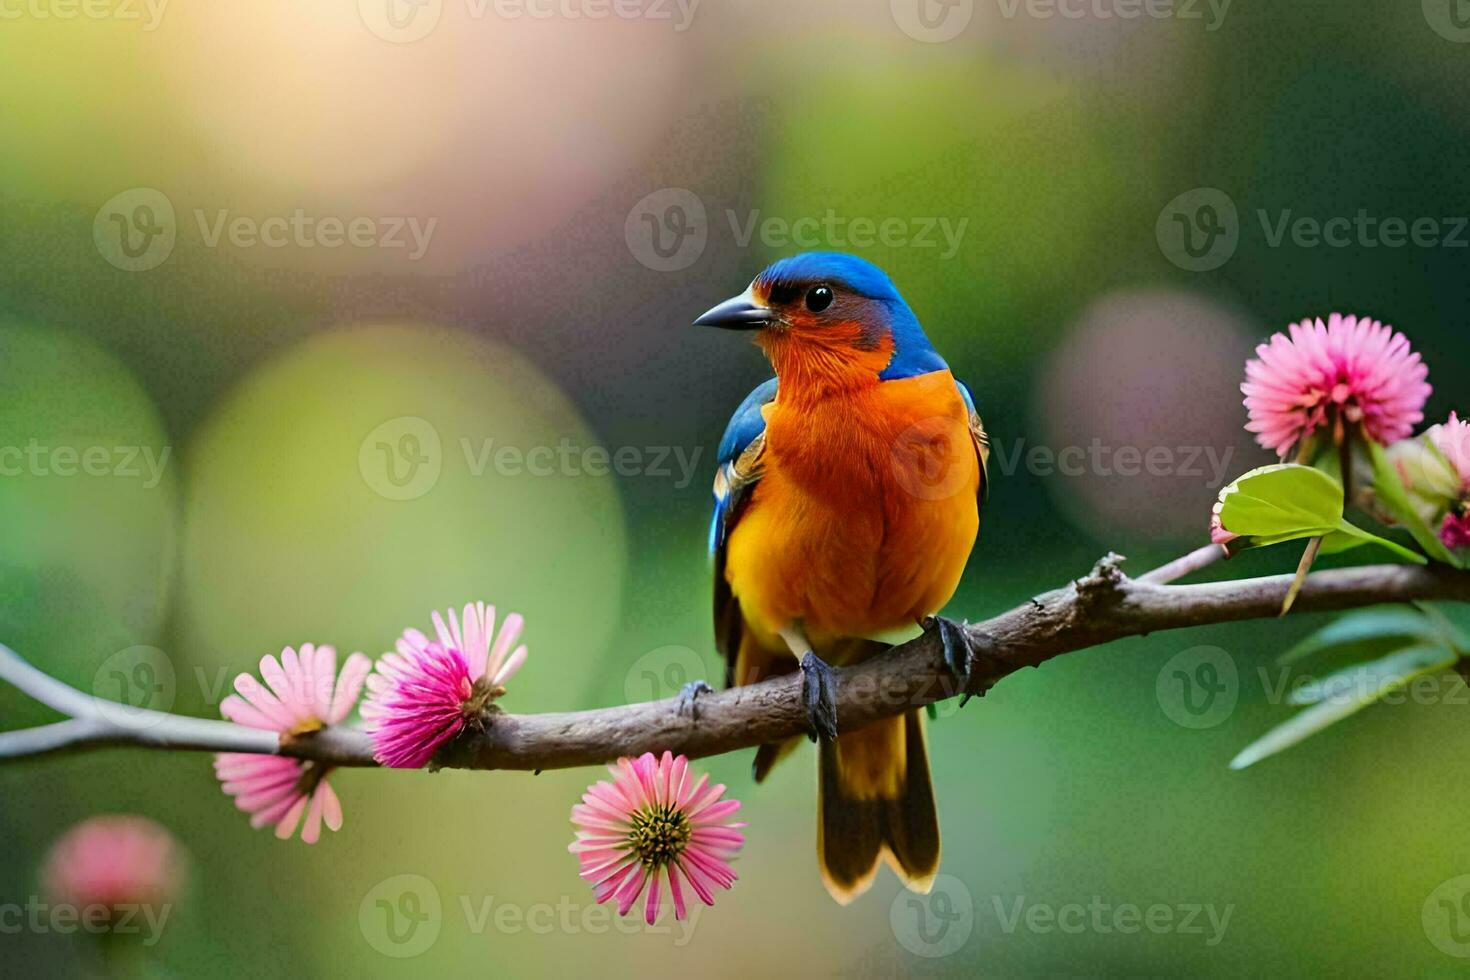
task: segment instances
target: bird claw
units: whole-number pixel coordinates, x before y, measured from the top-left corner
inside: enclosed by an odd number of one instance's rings
[[[836,676],[832,668],[809,651],[801,659],[800,666],[803,676],[802,698],[809,725],[809,738],[814,742],[821,738],[829,741],[837,739]]]
[[[682,717],[686,717],[698,721],[698,713],[697,700],[700,695],[713,693],[713,689],[705,680],[699,679],[687,683],[681,688],[676,700],[677,713]]]
[[[926,632],[937,631],[942,644],[945,662],[950,672],[961,684],[962,689],[967,688],[970,677],[970,660],[971,648],[968,633],[963,625],[949,618],[940,616],[928,616],[921,625]]]

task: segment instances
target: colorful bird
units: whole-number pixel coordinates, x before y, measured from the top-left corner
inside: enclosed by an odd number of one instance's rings
[[[743,685],[800,668],[813,740],[819,739],[818,859],[827,890],[844,905],[870,887],[880,860],[886,860],[910,889],[928,892],[939,865],[939,836],[920,710],[837,734],[834,665],[851,665],[888,648],[882,639],[918,627],[939,630],[952,669],[963,675],[967,648],[958,624],[934,617],[954,593],[976,537],[989,447],[969,392],[955,378],[886,274],[865,260],[839,253],[807,253],[778,261],[759,274],[745,292],[696,318],[694,324],[752,331],[777,375],[753,390],[736,411],[720,444],[710,545],[714,563],[714,614],[717,645],[727,660],[726,684]],[[796,742],[761,746],[753,765],[758,782]]]

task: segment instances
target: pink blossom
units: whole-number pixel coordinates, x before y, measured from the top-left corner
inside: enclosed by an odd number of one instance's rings
[[[724,785],[709,786],[707,774],[692,780],[688,758],[665,752],[660,759],[648,752],[636,759],[622,758],[610,770],[615,779],[592,784],[571,813],[577,839],[568,848],[579,857],[581,877],[592,884],[594,897],[599,903],[616,899],[619,915],[626,915],[645,893],[644,918],[650,925],[656,920],[667,892],[677,920],[686,917],[686,885],[707,905],[713,905],[715,887],[729,889],[737,877],[729,862],[744,844],[743,823],[728,820],[742,805],[736,799],[722,800]]]
[[[290,647],[284,649],[279,660],[269,655],[260,660],[260,672],[265,685],[246,672],[235,679],[236,692],[221,703],[221,714],[240,725],[297,736],[342,722],[352,712],[372,662],[362,653],[351,654],[337,674],[335,649],[304,644],[299,655]],[[277,838],[289,839],[301,824],[301,840],[313,844],[319,837],[322,823],[335,832],[342,825],[342,805],[326,779],[333,767],[316,761],[264,754],[220,753],[215,757],[215,770],[225,792],[235,798],[236,807],[250,814],[252,828],[274,823]]]
[[[44,890],[53,903],[64,903],[80,908],[88,906],[159,905],[174,900],[183,883],[185,859],[181,849],[171,834],[156,822],[140,816],[108,815],[87,819],[68,830],[50,849],[41,874]]]
[[[1408,488],[1435,503],[1435,516],[1442,512],[1439,527],[1439,538],[1450,549],[1470,548],[1470,422],[1460,420],[1453,411],[1447,421],[1430,427],[1424,435],[1435,450],[1421,450],[1415,458],[1420,462],[1417,470],[1409,471],[1400,463],[1400,471]]]
[[[1447,421],[1428,428],[1428,434],[1435,447],[1440,451],[1458,476],[1461,491],[1470,491],[1470,421],[1460,420],[1455,412],[1451,412]]]
[[[452,608],[444,616],[433,612],[435,640],[414,629],[407,629],[396,643],[396,651],[384,654],[367,680],[368,694],[362,710],[365,726],[374,739],[374,756],[381,765],[402,768],[420,768],[431,763],[438,749],[461,733],[467,724],[483,725],[492,702],[506,692],[504,686],[526,661],[527,647],[515,645],[525,624],[520,614],[508,615],[495,635],[496,608],[482,602],[467,604],[459,617]]]
[[[1447,548],[1453,549],[1470,548],[1470,512],[1452,513],[1445,515],[1440,531],[1440,539]]]
[[[1210,525],[1211,542],[1224,548],[1227,554],[1229,553],[1229,544],[1240,536],[1227,530],[1223,526],[1220,510],[1222,505],[1218,502],[1212,510]]]
[[[1368,438],[1385,445],[1406,437],[1423,417],[1422,408],[1432,390],[1427,381],[1427,368],[1402,334],[1376,320],[1333,313],[1325,325],[1320,318],[1290,325],[1288,335],[1278,333],[1256,349],[1257,358],[1248,361],[1242,390],[1249,413],[1248,430],[1255,433],[1258,442],[1284,459],[1293,448],[1322,429],[1330,429],[1334,443],[1340,443],[1352,429],[1359,428]]]

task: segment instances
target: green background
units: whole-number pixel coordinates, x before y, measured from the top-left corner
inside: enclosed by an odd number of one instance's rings
[[[23,6],[0,26],[0,445],[168,448],[161,480],[26,473],[0,477],[0,641],[86,691],[120,650],[157,646],[175,669],[173,709],[214,718],[221,685],[265,654],[308,641],[376,654],[435,609],[481,597],[526,614],[531,657],[504,704],[515,712],[571,710],[671,694],[684,679],[722,674],[711,643],[705,534],[714,449],[728,414],[767,369],[742,338],[686,325],[790,248],[746,224],[808,217],[964,225],[955,254],[912,241],[857,250],[888,270],[979,405],[998,449],[980,540],[949,614],[978,620],[1078,575],[1112,548],[1136,571],[1203,543],[1219,459],[1228,479],[1268,458],[1245,437],[1237,387],[1250,346],[1294,320],[1338,310],[1380,317],[1406,332],[1431,367],[1431,421],[1465,408],[1468,235],[1432,246],[1274,244],[1264,225],[1295,217],[1437,218],[1447,235],[1470,214],[1468,44],[1454,39],[1445,3],[1258,3],[1124,19],[1125,2],[1066,9],[975,0],[966,29],[942,44],[907,36],[887,3],[699,4],[691,20],[500,17],[450,2],[430,35],[408,44],[377,37],[352,3],[213,5],[175,0],[154,28],[118,17],[57,19]],[[1226,771],[1236,750],[1288,716],[1270,658],[1325,620],[1307,615],[1115,643],[1023,672],[929,727],[952,930],[969,935],[944,956],[905,925],[913,910],[889,873],[848,909],[830,902],[814,868],[813,753],[806,748],[756,788],[745,752],[703,763],[744,802],[749,828],[736,886],[683,932],[605,928],[567,850],[569,808],[596,773],[337,772],[346,825],[313,847],[249,830],[200,755],[112,751],[0,768],[0,902],[25,903],[46,848],[71,823],[96,812],[143,812],[171,828],[191,854],[191,886],[139,968],[160,975],[390,975],[449,970],[506,975],[894,975],[1445,973],[1463,966],[1432,943],[1420,918],[1431,891],[1469,870],[1466,703],[1378,706],[1248,772]],[[292,216],[435,220],[428,249],[209,243],[216,216]],[[1012,907],[1093,903],[1231,908],[1224,935],[1007,928]],[[1154,229],[1170,201],[1201,186],[1225,192],[1239,212],[1239,246],[1219,268],[1195,273],[1174,264]],[[156,268],[132,273],[107,261],[93,225],[115,195],[140,186],[164,194],[175,212],[176,245]],[[423,418],[440,438],[438,481],[414,500],[389,500],[359,450],[380,423]],[[690,190],[704,207],[706,244],[684,268],[662,272],[641,262],[630,208],[665,187]],[[1204,729],[1170,720],[1166,663],[1196,646],[1220,647],[1239,669],[1235,708]],[[401,874],[425,878],[441,901],[437,939],[416,959],[391,959],[374,946],[373,888]],[[633,448],[641,461],[623,473],[475,471],[462,449],[492,445]],[[1047,472],[1026,456],[1094,441],[1107,447],[1170,448],[1184,473]],[[86,936],[0,934],[0,974],[75,974],[98,969]],[[54,718],[7,688],[0,706],[6,729]],[[1289,570],[1294,553],[1241,557],[1215,576]]]

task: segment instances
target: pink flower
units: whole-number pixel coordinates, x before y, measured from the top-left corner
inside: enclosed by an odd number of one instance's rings
[[[159,905],[171,902],[180,890],[184,875],[185,857],[173,836],[159,824],[142,816],[110,815],[91,818],[72,827],[51,848],[42,871],[43,888],[54,903],[85,906]]]
[[[492,701],[505,693],[505,684],[524,664],[528,650],[523,644],[511,651],[525,624],[520,614],[508,614],[495,637],[495,607],[480,603],[467,604],[459,618],[451,608],[445,618],[434,612],[435,641],[414,629],[407,629],[396,643],[396,651],[382,655],[367,682],[369,693],[362,709],[365,726],[374,739],[374,757],[382,765],[401,768],[420,768],[429,764],[440,747],[460,734],[467,724],[484,725]]]
[[[1451,412],[1447,422],[1431,426],[1428,430],[1428,434],[1435,447],[1440,451],[1458,476],[1461,491],[1470,491],[1470,421],[1459,420],[1455,412]]]
[[[1210,525],[1211,542],[1222,547],[1228,555],[1230,543],[1240,536],[1227,530],[1223,526],[1220,512],[1222,504],[1218,501],[1212,510]]]
[[[741,805],[737,799],[722,800],[724,785],[709,786],[707,774],[693,782],[686,757],[665,752],[660,760],[649,752],[636,759],[622,758],[610,769],[615,779],[591,785],[571,814],[577,837],[568,849],[579,856],[581,878],[593,884],[593,895],[599,903],[616,898],[619,915],[626,915],[647,888],[644,918],[651,925],[659,914],[665,890],[672,901],[676,920],[686,916],[685,883],[707,905],[713,905],[713,887],[729,889],[737,877],[728,862],[743,845],[742,822],[727,822]]]
[[[1290,325],[1289,336],[1278,333],[1256,349],[1257,358],[1246,362],[1246,380],[1241,387],[1250,418],[1246,428],[1255,433],[1258,443],[1285,458],[1292,448],[1325,427],[1331,429],[1334,442],[1339,444],[1352,427],[1359,427],[1368,438],[1385,445],[1406,437],[1423,417],[1422,408],[1432,389],[1426,380],[1427,368],[1402,334],[1375,320],[1333,313],[1325,326],[1320,318]]]
[[[1439,532],[1442,543],[1449,549],[1470,548],[1470,422],[1460,420],[1453,411],[1446,422],[1430,427],[1428,434],[1433,444],[1448,462],[1459,485],[1459,500],[1453,502],[1444,517]]]
[[[1439,534],[1442,542],[1448,549],[1470,548],[1470,512],[1452,513],[1445,515]]]
[[[285,647],[279,661],[268,655],[260,661],[260,672],[269,688],[245,672],[235,678],[236,692],[221,703],[221,714],[240,725],[296,736],[342,722],[353,710],[372,661],[360,652],[351,655],[337,674],[335,650],[329,646],[316,647],[306,643],[299,653]],[[326,780],[333,767],[315,761],[263,754],[217,753],[214,766],[225,792],[235,798],[236,807],[250,814],[252,828],[274,823],[277,838],[288,839],[301,823],[301,839],[309,844],[318,840],[322,823],[335,832],[342,824],[341,803]]]

